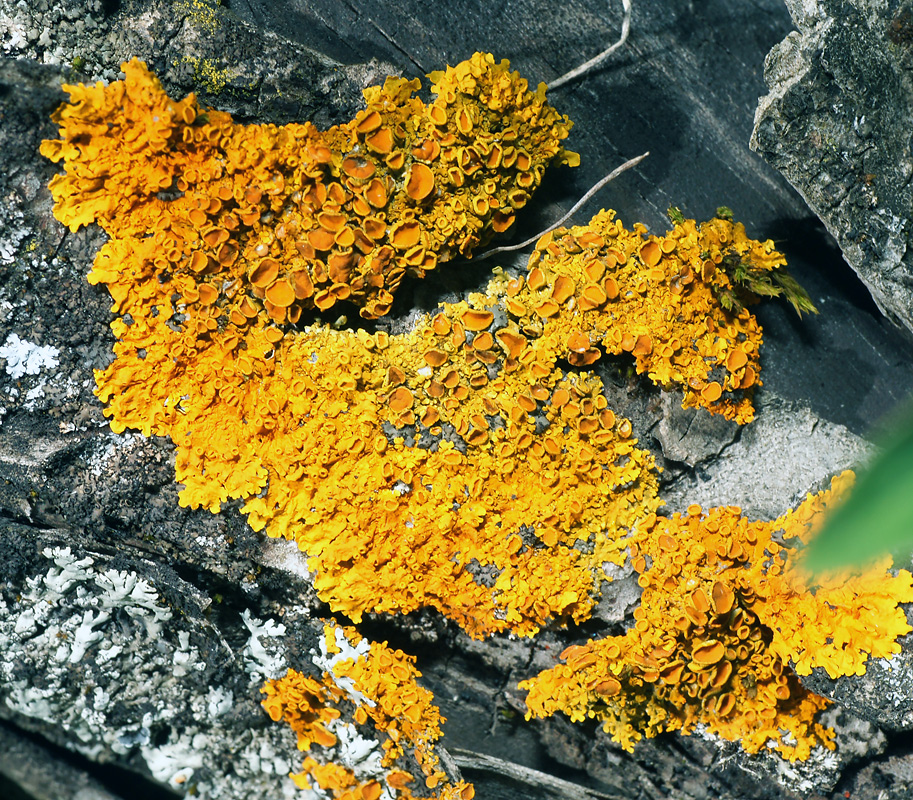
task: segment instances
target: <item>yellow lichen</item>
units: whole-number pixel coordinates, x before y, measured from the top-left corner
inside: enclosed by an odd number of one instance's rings
[[[749,522],[736,507],[715,508],[704,514],[698,505],[683,516],[645,518],[632,539],[631,554],[643,593],[633,629],[624,634],[565,649],[563,663],[524,682],[530,716],[545,716],[562,710],[574,720],[596,717],[613,739],[629,750],[642,738],[673,730],[689,733],[698,725],[728,740],[739,741],[749,754],[771,745],[787,760],[806,759],[816,744],[833,749],[834,734],[814,719],[830,702],[804,689],[795,674],[809,674],[812,667],[824,667],[832,677],[864,673],[866,660],[900,651],[895,638],[912,630],[897,603],[913,602],[913,577],[905,570],[889,575],[890,558],[860,576],[832,575],[812,594],[794,565],[797,541],[806,542],[823,511],[851,482],[851,473],[835,478],[831,490],[808,498],[798,509],[771,523]]]
[[[503,629],[527,635],[551,617],[587,618],[597,593],[604,563],[623,561],[621,535],[659,505],[652,457],[636,447],[629,422],[609,410],[599,377],[582,368],[565,374],[559,360],[586,365],[600,356],[597,343],[613,342],[644,364],[681,364],[680,380],[695,380],[693,365],[712,369],[699,349],[673,347],[678,328],[655,326],[653,336],[640,332],[659,311],[652,295],[627,289],[639,276],[617,268],[620,259],[640,264],[636,239],[605,213],[590,228],[559,232],[540,244],[527,280],[496,281],[490,293],[446,306],[410,333],[396,337],[316,327],[294,332],[257,313],[246,297],[226,319],[219,304],[232,301],[232,285],[215,298],[203,297],[203,286],[175,276],[165,282],[155,270],[145,283],[113,269],[110,253],[100,253],[93,274],[104,277],[133,322],[115,321],[117,359],[97,380],[115,431],[128,426],[171,436],[178,447],[176,466],[182,502],[216,511],[228,498],[241,497],[253,528],[293,539],[312,557],[316,588],[328,603],[357,621],[364,611],[409,611],[425,606],[438,608],[476,636]],[[592,277],[617,274],[617,310],[606,301],[583,308]],[[696,287],[701,331],[730,317]],[[247,276],[251,284],[277,286],[278,261],[266,258]],[[739,330],[758,330],[746,311],[731,335],[743,353],[757,345]],[[732,360],[721,335],[711,340],[719,361]],[[686,337],[691,317],[683,310],[680,331]],[[568,252],[588,257],[558,260]],[[186,288],[175,301],[175,282]]]
[[[290,775],[300,788],[309,789],[313,783],[337,800],[376,800],[381,796],[422,800],[425,788],[432,790],[435,800],[472,800],[474,788],[463,781],[451,782],[441,768],[435,749],[444,719],[433,704],[431,693],[416,683],[421,674],[415,669],[413,658],[376,641],[368,646],[354,630],[330,623],[325,626],[323,650],[340,655],[319,680],[291,669],[283,678],[266,682],[261,690],[266,696],[262,704],[273,721],[285,721],[298,736],[298,749],[315,753],[304,758],[301,772]],[[362,749],[369,742],[378,742],[383,752],[377,763],[383,774],[356,775],[352,767],[341,763],[340,740],[350,742],[364,731]],[[361,751],[359,760],[364,771],[376,762]],[[340,644],[352,652],[340,653]]]
[[[432,77],[437,99],[427,105],[413,96],[418,83],[397,78],[366,91],[367,108],[351,122],[322,133],[311,125],[236,126],[225,113],[201,109],[192,96],[174,103],[139,62],[125,64],[125,82],[68,89],[72,100],[55,113],[63,138],[43,143],[42,153],[67,166],[52,182],[57,217],[74,229],[97,221],[111,236],[96,258],[89,280],[107,285],[113,300],[116,359],[95,377],[114,432],[130,427],[173,438],[182,504],[214,510],[239,498],[253,528],[294,540],[309,555],[319,596],[357,622],[367,611],[398,612],[435,607],[476,637],[503,630],[529,636],[550,619],[581,622],[590,616],[608,563],[622,564],[628,548],[645,592],[631,633],[568,650],[567,663],[529,682],[531,712],[599,716],[624,746],[664,730],[692,730],[698,722],[754,751],[771,741],[797,759],[832,736],[813,719],[825,701],[804,691],[794,675],[822,665],[834,676],[862,670],[867,656],[891,653],[904,626],[895,604],[910,593],[908,574],[891,579],[881,572],[804,592],[798,570],[772,534],[804,540],[823,500],[811,500],[773,525],[746,522],[734,508],[662,518],[653,457],[636,446],[632,425],[609,408],[601,380],[589,367],[607,354],[626,358],[662,388],[680,388],[686,402],[743,422],[752,419],[751,390],[759,384],[761,330],[745,304],[790,282],[772,242],[754,242],[726,214],[701,225],[681,217],[665,236],[649,236],[641,224],[628,231],[607,210],[585,225],[542,237],[523,277],[498,276],[486,292],[446,305],[400,336],[304,325],[303,313],[352,300],[367,318],[385,313],[404,274],[417,276],[509,227],[550,162],[575,160],[559,146],[570,126],[506,66],[480,54]],[[334,708],[344,701],[336,681],[292,675],[266,689],[269,714],[290,721],[305,746],[333,747]],[[422,729],[428,720],[401,700],[414,694],[408,681],[388,692],[380,654],[333,672],[372,688],[384,730]],[[347,766],[310,758],[301,776],[335,792],[372,794]],[[399,790],[409,782],[400,771],[387,784]]]
[[[228,498],[243,498],[253,528],[293,539],[311,556],[320,597],[357,621],[365,610],[406,612],[425,606],[438,608],[476,636],[503,629],[527,635],[551,617],[587,618],[602,577],[602,563],[623,561],[619,536],[659,504],[652,458],[636,446],[629,423],[608,410],[600,379],[584,369],[564,374],[559,360],[585,366],[600,356],[599,341],[633,353],[639,364],[682,364],[679,381],[696,380],[694,364],[710,371],[712,355],[675,344],[678,328],[656,325],[652,336],[643,332],[662,308],[649,293],[628,287],[643,280],[642,233],[628,233],[605,212],[589,228],[551,234],[534,256],[528,280],[497,281],[489,294],[446,306],[411,333],[395,337],[318,327],[295,331],[256,308],[244,286],[281,305],[293,289],[280,278],[280,260],[266,257],[247,273],[245,283],[222,281],[217,295],[205,294],[198,275],[213,267],[213,258],[191,257],[189,274],[168,274],[168,262],[157,264],[151,239],[134,241],[147,255],[126,251],[114,239],[99,253],[92,276],[109,284],[118,312],[129,312],[133,322],[114,321],[117,360],[96,378],[115,431],[128,426],[171,437],[178,447],[176,469],[184,504],[217,510]],[[758,331],[747,311],[734,323],[697,280],[694,303],[702,331],[731,324],[733,339],[756,360],[756,341],[740,333]],[[619,284],[602,302],[584,305],[597,279]],[[715,334],[708,345],[721,362],[729,357],[728,341]],[[693,324],[687,301],[681,319]],[[218,231],[203,230],[220,247]]]
[[[546,321],[547,332],[563,341],[563,355],[574,366],[586,366],[600,357],[599,347],[612,354],[631,353],[638,370],[662,387],[682,389],[685,407],[700,406],[745,423],[753,418],[750,391],[759,385],[761,330],[755,318],[744,308],[728,313],[720,301],[721,293],[740,291],[720,265],[730,261],[745,265],[762,274],[786,264],[771,242],[749,240],[742,225],[720,217],[697,226],[694,220],[683,220],[664,236],[648,236],[644,225],[636,224],[629,232],[608,212],[599,213],[588,225],[554,232],[541,239],[529,264],[530,274],[508,308],[516,312],[518,326],[534,324],[538,317]]]
[[[341,299],[356,303],[367,318],[385,314],[404,275],[419,276],[457,254],[468,255],[476,245],[505,229],[539,184],[547,164],[580,160],[560,147],[571,123],[545,103],[543,86],[534,93],[505,60],[496,64],[492,56],[478,53],[466,62],[433,76],[435,101],[428,106],[414,96],[420,81],[395,78],[365,90],[366,108],[350,122],[321,133],[312,124],[236,125],[228,114],[200,107],[193,95],[173,102],[141,61],[124,63],[125,80],[105,86],[64,86],[72,99],[55,113],[62,139],[44,142],[42,152],[54,161],[66,160],[68,172],[51,180],[56,216],[72,228],[97,221],[112,237],[105,249],[112,268],[134,272],[138,280],[156,270],[174,277],[173,289],[183,294],[187,277],[218,290],[232,281],[238,282],[222,313],[294,323],[304,308],[328,309]],[[269,287],[247,281],[267,258],[280,265],[274,279],[293,287],[295,296],[286,306],[269,299]],[[242,304],[257,313],[244,315]]]

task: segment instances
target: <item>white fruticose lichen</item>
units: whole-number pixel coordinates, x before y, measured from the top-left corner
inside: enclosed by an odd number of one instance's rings
[[[266,679],[276,679],[286,674],[287,666],[285,660],[280,654],[277,648],[269,648],[261,641],[261,637],[266,639],[285,636],[286,632],[286,627],[282,623],[277,624],[271,620],[262,621],[254,617],[245,609],[241,614],[241,619],[251,634],[242,651],[242,655],[246,668],[250,674],[250,681],[252,685],[261,683]]]
[[[141,756],[153,778],[179,791],[191,791],[201,800],[252,800],[268,796],[292,799],[297,791],[287,777],[294,765],[286,753],[295,753],[295,734],[284,726],[257,726],[250,721],[260,719],[259,694],[253,690],[243,665],[214,632],[209,635],[205,657],[195,631],[201,628],[168,606],[153,582],[135,571],[105,567],[97,556],[78,555],[69,547],[47,547],[41,552],[47,562],[17,589],[0,593],[0,700],[14,720],[19,716],[46,723],[61,742],[93,760]],[[259,659],[276,664],[285,626],[248,617]],[[214,656],[220,663],[237,665],[237,679],[224,669],[212,673],[208,660]],[[354,739],[349,748],[354,759],[365,751]],[[260,641],[277,641],[267,649]]]
[[[25,222],[25,218],[21,208],[21,199],[13,192],[0,199],[0,214],[4,220],[3,234],[0,238],[0,264],[11,264],[15,261],[23,242],[33,235],[33,231]],[[2,27],[2,18],[0,18],[0,27]]]
[[[378,742],[361,736],[354,725],[345,721],[340,718],[333,721],[328,725],[328,729],[337,737],[337,743],[329,754],[329,760],[346,765],[352,770],[359,781],[382,779],[385,771],[382,764],[383,752]]]
[[[366,657],[370,650],[370,642],[366,639],[361,639],[355,647],[349,641],[342,628],[336,627],[334,631],[336,645],[339,649],[339,653],[330,653],[327,648],[325,638],[321,637],[318,644],[320,652],[312,650],[312,659],[315,665],[330,675],[338,687],[347,693],[355,704],[365,704],[373,708],[376,704],[356,689],[353,679],[346,677],[339,677],[334,674],[334,668],[337,663],[348,660],[355,660],[361,657]]]
[[[15,332],[8,335],[4,345],[0,346],[0,359],[6,360],[6,373],[16,380],[28,375],[38,375],[43,369],[57,367],[59,363],[59,350],[51,346],[42,346],[23,340]]]
[[[819,790],[827,784],[828,780],[839,774],[840,760],[837,753],[822,746],[816,746],[811,749],[811,754],[807,760],[790,762],[782,758],[773,757],[767,765],[775,768],[778,783],[783,786],[788,786],[800,794],[807,794],[813,791]],[[784,737],[784,745],[790,746],[790,735]],[[777,749],[776,745],[769,743],[768,748]]]

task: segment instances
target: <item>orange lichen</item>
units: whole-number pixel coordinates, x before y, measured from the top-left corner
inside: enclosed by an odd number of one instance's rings
[[[684,406],[700,406],[744,423],[754,418],[749,391],[759,384],[761,330],[754,317],[744,308],[728,311],[721,300],[721,292],[739,292],[745,301],[751,298],[720,269],[705,277],[704,264],[737,262],[758,275],[781,267],[786,262],[770,243],[749,240],[742,225],[719,217],[699,226],[692,220],[683,220],[664,236],[646,236],[646,229],[637,223],[630,232],[615,220],[615,212],[605,211],[595,216],[588,225],[554,231],[541,238],[529,263],[530,270],[524,287],[514,292],[507,308],[520,329],[538,319],[549,321],[545,334],[562,335],[567,346],[564,356],[575,366],[586,366],[601,357],[600,347],[610,354],[630,353],[635,359],[636,369],[664,388],[678,387],[684,394]],[[590,343],[584,350],[578,345],[586,338]]]
[[[290,669],[283,678],[266,682],[260,691],[267,697],[261,702],[272,720],[287,722],[298,737],[298,749],[314,753],[305,758],[301,771],[290,776],[300,788],[309,789],[314,784],[336,800],[376,800],[383,794],[404,800],[424,800],[424,789],[432,789],[435,800],[473,800],[474,788],[463,781],[452,782],[441,768],[435,745],[441,736],[442,718],[430,692],[416,683],[421,674],[414,666],[414,659],[384,644],[364,641],[354,629],[327,623],[321,648],[327,668],[320,680]],[[372,744],[378,744],[378,758],[369,757]],[[357,759],[346,753],[346,746],[357,749]],[[356,760],[356,768],[339,762]]]
[[[726,375],[728,396],[713,403],[696,392],[699,376],[726,370],[729,336],[757,363],[757,325],[746,311],[734,318],[697,282],[680,293],[675,325],[665,321],[662,305],[640,285],[667,263],[679,281],[694,248],[713,249],[722,232],[749,253],[759,248],[725,220],[679,225],[666,239],[676,243],[652,268],[640,263],[643,229],[627,232],[605,211],[587,228],[557,231],[541,240],[526,281],[495,282],[490,294],[447,305],[409,334],[290,327],[300,321],[300,297],[324,309],[355,291],[349,276],[358,263],[340,251],[288,276],[287,264],[299,263],[282,249],[257,245],[235,280],[220,271],[229,242],[188,271],[173,270],[174,258],[156,237],[113,236],[97,256],[90,280],[108,284],[118,314],[131,314],[131,323],[114,320],[116,360],[96,378],[114,431],[129,427],[171,437],[177,446],[176,469],[183,504],[217,511],[229,498],[242,498],[252,527],[292,539],[311,557],[316,590],[332,607],[357,621],[365,611],[404,612],[435,607],[477,636],[506,629],[527,636],[552,617],[581,621],[589,615],[604,576],[603,563],[624,561],[622,535],[659,505],[652,456],[637,448],[630,422],[611,414],[598,377],[584,369],[607,351],[632,353],[637,365],[665,385],[677,381],[712,409],[745,418],[751,408],[734,387],[744,373]],[[312,182],[301,195],[313,208],[315,226],[297,250],[329,248],[349,229],[341,183]],[[365,236],[389,242],[370,252],[375,262],[427,258],[421,216],[400,217],[388,234],[366,223]],[[140,66],[129,66],[127,85],[141,96],[123,104],[134,111],[155,96],[163,114],[174,110]],[[169,215],[170,202],[146,199],[127,216],[137,231],[156,228],[143,214]],[[511,139],[498,163],[532,170],[532,154]],[[79,180],[57,180],[58,214],[68,221]],[[178,225],[173,252],[195,252],[195,229]],[[333,148],[312,141],[309,156],[319,165],[333,164]],[[81,158],[58,143],[45,148],[65,157],[74,176],[81,174]],[[243,198],[253,207],[277,188],[253,188],[246,180]],[[460,157],[470,172],[485,171],[478,165],[466,144]],[[496,85],[519,92],[517,79],[502,71]],[[82,119],[69,105],[57,114],[69,134],[68,119]],[[287,241],[295,224],[276,225],[276,242]],[[219,209],[236,195],[227,184],[217,192]],[[195,198],[192,210],[210,212],[216,200]],[[445,102],[462,78],[443,77]],[[457,97],[477,133],[482,119]],[[685,347],[700,315],[698,348]],[[101,221],[112,230],[120,218],[113,208]],[[203,298],[202,285],[218,290],[218,299]],[[565,374],[558,364],[565,357],[575,370]]]
[[[831,490],[808,498],[799,508],[770,523],[748,522],[735,507],[715,508],[703,514],[699,506],[690,508],[686,516],[644,518],[632,540],[630,550],[643,595],[630,632],[568,648],[562,655],[565,662],[524,682],[530,716],[545,716],[561,709],[575,721],[596,716],[615,740],[628,750],[640,739],[675,729],[688,734],[699,724],[726,739],[739,741],[750,754],[772,744],[788,760],[806,759],[815,745],[833,748],[834,733],[815,721],[815,715],[830,702],[805,690],[795,676],[823,666],[831,677],[864,673],[866,659],[900,652],[895,638],[912,630],[897,603],[913,602],[913,577],[905,570],[889,575],[890,557],[861,575],[832,575],[811,593],[794,563],[797,544],[807,542],[827,506],[851,484],[851,472],[834,479]]]
[[[89,280],[108,285],[113,300],[116,359],[95,377],[112,427],[172,437],[183,504],[218,511],[224,501],[240,497],[253,528],[294,540],[309,555],[319,596],[357,622],[364,613],[436,608],[476,636],[504,630],[527,636],[548,620],[581,621],[590,616],[608,563],[622,564],[629,549],[645,595],[631,633],[566,651],[567,664],[530,682],[532,712],[600,716],[625,746],[664,730],[690,730],[699,723],[754,750],[772,741],[796,759],[832,737],[813,718],[826,701],[804,692],[794,675],[821,665],[834,676],[862,670],[867,656],[891,653],[904,626],[894,606],[910,592],[909,574],[890,580],[882,573],[805,593],[793,562],[773,535],[805,538],[823,500],[810,501],[774,525],[746,522],[735,509],[690,509],[687,517],[658,518],[657,476],[651,455],[637,447],[632,424],[611,409],[591,365],[608,354],[625,359],[663,388],[680,388],[686,406],[700,406],[744,423],[753,415],[749,393],[758,384],[761,329],[745,307],[771,274],[784,286],[783,259],[770,242],[754,242],[725,215],[701,225],[682,219],[662,238],[624,227],[607,210],[584,226],[554,231],[539,240],[525,277],[497,277],[487,291],[447,305],[400,336],[307,325],[303,312],[353,300],[367,318],[385,313],[404,274],[419,275],[509,226],[551,162],[571,159],[560,147],[569,125],[505,65],[477,56],[433,77],[437,99],[428,106],[412,96],[417,83],[394,78],[366,92],[368,107],[350,123],[320,134],[313,126],[235,126],[225,113],[200,110],[192,96],[175,104],[138,61],[125,65],[126,80],[107,87],[69,87],[72,102],[56,112],[63,139],[44,143],[42,152],[68,166],[52,183],[58,217],[73,228],[97,220],[111,236],[97,257]],[[334,685],[299,676],[277,695],[295,697],[297,713],[269,699],[270,715],[289,718],[309,743],[332,748]],[[311,760],[303,777],[336,792],[377,793],[345,766]],[[389,714],[418,725],[422,714],[403,705]],[[345,677],[371,683],[357,658]],[[390,774],[387,786],[402,790],[412,773]],[[872,634],[871,612],[887,621]]]
[[[152,272],[173,274],[176,290],[189,272],[216,288],[241,279],[231,296],[220,293],[226,317],[245,299],[277,322],[285,320],[288,305],[326,310],[343,298],[359,305],[361,314],[369,319],[385,314],[404,275],[420,276],[458,254],[466,255],[508,224],[501,211],[519,189],[526,198],[536,189],[547,165],[580,161],[560,145],[571,123],[545,103],[544,86],[533,92],[507,62],[496,63],[491,55],[477,54],[463,63],[432,75],[434,100],[429,106],[413,96],[420,81],[394,78],[364,91],[367,107],[352,121],[321,133],[311,124],[237,125],[227,113],[201,108],[193,95],[173,102],[141,61],[124,63],[125,79],[106,86],[64,86],[72,99],[55,113],[62,139],[43,142],[42,153],[54,161],[65,160],[69,171],[50,182],[58,218],[73,229],[97,221],[112,238],[104,250],[111,269],[136,272],[138,281]],[[297,289],[293,299],[285,288],[278,291],[286,306],[257,291],[278,278]],[[484,159],[496,145],[514,153],[492,165]],[[469,132],[458,121],[463,119],[473,120]]]

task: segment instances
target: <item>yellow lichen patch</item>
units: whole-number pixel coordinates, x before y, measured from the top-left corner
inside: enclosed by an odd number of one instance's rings
[[[643,593],[634,628],[627,633],[567,649],[561,656],[567,661],[520,685],[530,691],[527,700],[530,716],[545,716],[561,710],[575,720],[596,717],[615,740],[629,750],[642,738],[673,730],[689,733],[699,724],[723,738],[740,742],[750,754],[772,744],[788,760],[806,759],[816,744],[833,748],[834,733],[815,721],[815,715],[830,702],[805,690],[795,676],[823,666],[832,677],[864,673],[866,658],[887,656],[900,650],[895,638],[911,630],[898,603],[913,602],[913,576],[903,569],[894,577],[888,572],[889,558],[860,576],[834,575],[811,593],[794,563],[796,549],[777,542],[806,542],[821,519],[823,510],[848,486],[850,475],[835,478],[831,490],[808,498],[800,507],[772,523],[748,522],[735,507],[714,508],[705,514],[695,505],[686,516],[660,517],[653,515],[643,520],[631,543],[631,554]]]
[[[758,616],[773,632],[772,651],[791,662],[799,675],[808,675],[813,668],[824,668],[831,678],[865,672],[867,659],[888,657],[901,651],[896,638],[911,631],[905,614],[898,604],[913,602],[913,578],[907,570],[900,570],[895,577],[885,577],[892,564],[891,556],[885,556],[862,573],[848,571],[829,574],[818,580],[811,603],[807,590],[808,576],[801,568],[801,550],[788,547],[771,554],[773,562],[755,580],[765,588],[758,595]],[[852,485],[855,476],[848,471],[834,479],[831,490],[809,498],[806,503],[775,521],[773,525],[785,542],[807,543],[820,527],[823,517],[821,512]]]
[[[302,764],[302,771],[290,776],[301,789],[318,787],[335,800],[377,800],[382,796],[407,800],[426,800],[426,789],[432,789],[435,800],[473,800],[474,787],[464,781],[452,782],[441,768],[435,745],[441,736],[442,718],[430,692],[416,683],[421,674],[415,667],[413,658],[384,644],[364,640],[353,630],[330,623],[325,626],[321,663],[328,667],[320,680],[290,669],[284,678],[267,681],[260,690],[267,698],[261,702],[272,720],[287,722],[298,737],[298,749],[310,752]],[[353,762],[353,755],[338,743],[344,741],[349,749],[358,748],[359,775],[341,761]],[[368,758],[371,749],[377,749],[377,758]]]
[[[694,220],[684,220],[664,237],[648,236],[645,227],[637,223],[630,232],[619,223],[611,210],[596,215],[587,226],[556,230],[541,238],[529,263],[529,273],[525,284],[512,293],[507,309],[520,330],[538,320],[545,321],[544,337],[561,337],[569,345],[564,354],[574,366],[586,366],[601,357],[600,347],[610,354],[631,353],[637,369],[663,388],[679,387],[684,393],[684,406],[701,406],[743,423],[753,419],[750,391],[758,381],[761,331],[754,317],[743,306],[727,308],[728,298],[738,296],[745,304],[753,299],[749,291],[731,281],[727,269],[743,264],[753,275],[779,269],[786,262],[770,243],[749,240],[742,225],[718,218],[698,226]],[[588,339],[591,345],[584,351],[573,344]]]
[[[605,211],[587,227],[552,233],[540,241],[527,278],[449,306],[411,332],[396,337],[315,326],[297,331],[302,302],[325,310],[341,299],[372,297],[371,314],[388,305],[406,266],[423,269],[443,257],[463,222],[444,235],[426,215],[443,202],[494,200],[514,169],[538,175],[545,161],[558,157],[566,125],[504,65],[480,56],[435,77],[438,98],[430,110],[412,95],[414,83],[395,78],[368,92],[368,108],[350,124],[321,135],[311,126],[235,126],[226,114],[199,111],[192,97],[174,104],[138,62],[125,65],[127,80],[104,87],[70,87],[74,102],[57,111],[64,139],[43,145],[47,156],[68,161],[69,174],[53,179],[58,216],[73,227],[97,219],[112,235],[97,257],[89,280],[108,285],[119,319],[114,322],[116,360],[96,377],[114,431],[132,427],[173,438],[182,503],[215,511],[229,498],[241,498],[253,528],[295,540],[311,558],[317,591],[336,610],[358,620],[364,612],[438,608],[477,637],[500,629],[528,635],[552,617],[580,621],[590,614],[605,563],[623,561],[622,536],[659,505],[652,457],[636,447],[631,423],[608,410],[600,379],[584,368],[608,352],[627,352],[660,385],[680,383],[689,399],[744,420],[751,409],[735,388],[755,381],[759,332],[748,312],[727,313],[696,273],[736,253],[762,265],[780,258],[723,219],[699,227],[686,220],[658,244],[638,225],[629,233]],[[394,161],[373,159],[383,131],[391,131],[391,148],[409,138],[405,129],[432,126]],[[501,130],[496,158],[490,128],[516,118],[516,129]],[[564,357],[577,370],[566,375],[557,364]],[[432,172],[435,196],[422,194]],[[104,172],[104,184],[86,183]],[[706,280],[725,279],[723,268]]]
[[[571,123],[545,103],[544,90],[529,91],[525,80],[489,55],[480,54],[433,76],[434,104],[427,106],[413,95],[420,83],[395,77],[364,91],[367,107],[352,121],[321,133],[312,124],[236,125],[228,114],[200,107],[193,94],[180,101],[171,100],[141,61],[124,63],[125,79],[106,86],[64,86],[71,99],[54,114],[62,138],[42,143],[42,154],[66,165],[67,172],[51,180],[57,217],[73,229],[97,221],[111,237],[109,257],[127,271],[130,255],[152,243],[157,251],[142,273],[180,276],[190,271],[219,288],[241,279],[231,298],[220,291],[219,307],[226,315],[243,296],[274,318],[277,304],[257,291],[279,277],[291,286],[302,273],[313,290],[297,292],[290,304],[326,310],[342,298],[359,305],[361,314],[369,319],[385,314],[404,274],[418,276],[458,254],[466,255],[507,225],[500,212],[518,186],[531,194],[549,163],[575,163],[577,158],[560,147]],[[481,157],[500,140],[514,156],[491,165]],[[458,120],[472,118],[471,130],[465,133]]]
[[[166,274],[156,239],[110,240],[98,255],[91,279],[108,284],[118,313],[131,313],[133,323],[114,322],[116,360],[96,378],[114,430],[130,427],[173,438],[182,503],[215,511],[229,498],[241,498],[253,528],[294,540],[310,557],[318,592],[333,608],[357,621],[366,611],[407,612],[423,607],[438,608],[475,636],[506,630],[527,636],[551,618],[580,621],[589,616],[607,562],[623,562],[623,536],[660,504],[652,458],[636,446],[631,423],[608,409],[600,378],[585,369],[606,350],[631,353],[638,363],[686,351],[685,363],[709,368],[704,357],[681,345],[691,328],[649,329],[658,311],[650,294],[634,291],[638,273],[623,274],[619,265],[637,263],[640,245],[605,213],[591,227],[542,241],[527,281],[494,281],[490,294],[447,305],[410,333],[394,336],[314,326],[296,331],[289,298],[310,288],[299,273],[288,283],[273,257],[264,255],[241,282],[219,284],[225,304],[194,302],[203,297],[197,272]],[[612,272],[623,290],[611,304],[626,313],[613,318],[609,308],[581,311],[588,280]],[[336,237],[346,225],[324,208],[318,229]],[[706,296],[701,331],[727,316]],[[569,259],[572,235],[588,253],[579,274]],[[338,281],[315,295],[318,306],[351,287]],[[392,258],[396,245],[413,246],[394,237],[383,258]],[[327,265],[339,278],[347,265],[331,259]],[[565,357],[575,369],[566,375],[557,365]],[[397,231],[416,231],[413,221],[401,221]],[[728,357],[716,336],[720,362]]]
[[[286,301],[302,284],[285,282],[267,256],[257,263],[249,283],[270,312],[265,315],[239,283],[222,288],[233,307],[227,316],[216,303],[190,302],[201,283],[188,274],[161,280],[155,264],[159,251],[152,237],[133,243],[110,240],[97,257],[92,280],[107,282],[118,311],[133,316],[131,325],[115,320],[115,361],[96,376],[113,430],[131,427],[172,438],[177,447],[176,470],[182,504],[216,511],[230,498],[241,498],[253,528],[294,540],[310,557],[317,591],[334,609],[358,620],[366,611],[403,612],[431,606],[457,621],[475,637],[504,629],[527,635],[552,618],[583,621],[589,614],[603,576],[602,563],[624,561],[622,537],[641,517],[658,507],[657,478],[650,455],[636,446],[630,423],[609,411],[599,378],[585,370],[565,375],[556,365],[568,342],[529,324],[521,330],[503,309],[500,292],[445,306],[410,333],[393,336],[315,326],[296,331]]]

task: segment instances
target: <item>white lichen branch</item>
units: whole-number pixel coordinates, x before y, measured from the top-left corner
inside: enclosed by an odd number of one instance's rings
[[[556,79],[548,85],[549,90],[553,90],[577,78],[601,64],[613,53],[624,45],[630,32],[632,5],[632,0],[622,0],[623,9],[624,13],[620,38],[616,42],[596,56]]]

